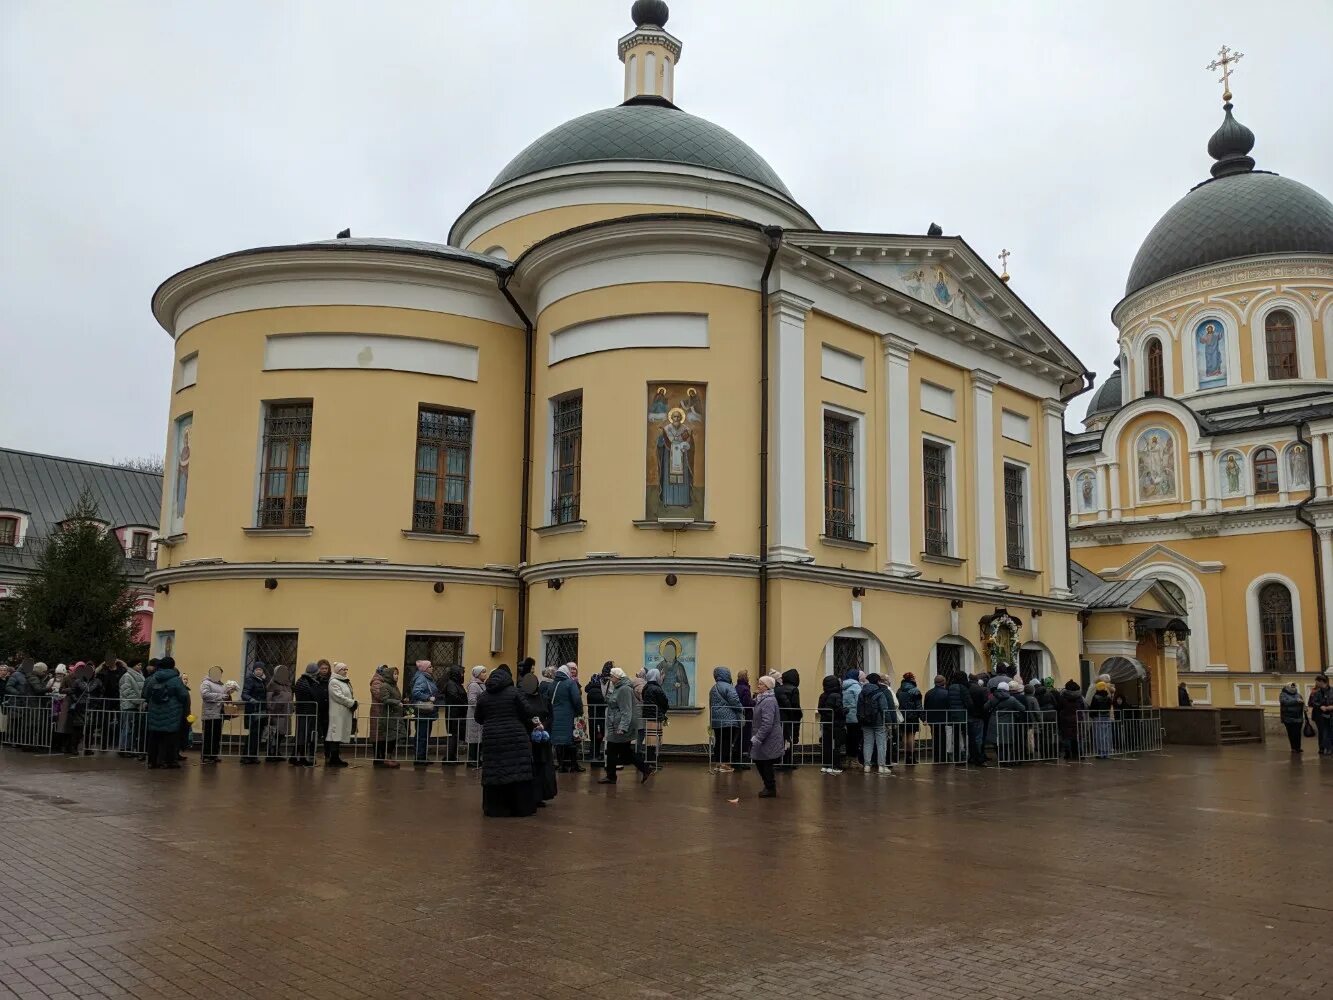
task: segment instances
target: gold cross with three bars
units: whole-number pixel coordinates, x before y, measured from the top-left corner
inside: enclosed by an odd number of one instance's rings
[[[1007,262],[1011,254],[1007,249],[1003,249],[997,256],[1002,264],[1002,269],[1001,280],[1008,282],[1010,277],[1007,270]]]
[[[1218,81],[1224,84],[1223,102],[1229,102],[1232,97],[1229,83],[1232,69],[1245,55],[1238,51],[1234,51],[1224,44],[1220,49],[1218,53],[1219,58],[1213,61],[1206,68],[1213,71],[1220,68],[1223,72]]]

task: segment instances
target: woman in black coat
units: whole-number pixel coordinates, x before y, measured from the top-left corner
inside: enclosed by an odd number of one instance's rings
[[[475,721],[481,725],[483,812],[488,817],[533,816],[540,800],[535,793],[533,759],[530,734],[534,725],[533,707],[515,686],[508,665],[501,665],[490,674],[475,707]]]

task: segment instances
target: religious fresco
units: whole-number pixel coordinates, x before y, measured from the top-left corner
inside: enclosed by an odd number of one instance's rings
[[[1235,452],[1229,452],[1219,458],[1220,479],[1222,495],[1229,498],[1244,495],[1244,462],[1241,456]]]
[[[704,520],[704,467],[706,412],[706,386],[702,384],[654,382],[648,385],[646,494],[645,519],[652,520],[676,518]]]
[[[1177,499],[1177,486],[1174,438],[1169,431],[1160,427],[1153,427],[1143,431],[1138,437],[1136,445],[1138,496],[1140,503]]]
[[[1298,443],[1290,447],[1287,452],[1288,474],[1288,488],[1293,490],[1309,488],[1309,474],[1308,457],[1304,445]]]
[[[188,486],[190,454],[190,438],[192,426],[192,415],[186,415],[176,420],[176,432],[174,438],[173,475],[173,487],[171,513],[171,532],[178,535],[183,529]]]
[[[962,288],[959,283],[940,266],[933,264],[900,264],[896,266],[897,284],[913,296],[970,323],[977,324],[982,314],[980,303]]]
[[[644,669],[657,669],[660,673],[660,681],[671,709],[694,707],[694,699],[696,690],[696,655],[697,633],[685,632],[645,632],[644,637],[644,650],[643,661]]]
[[[1204,319],[1197,324],[1194,333],[1196,349],[1196,368],[1199,388],[1203,389],[1226,385],[1228,381],[1227,368],[1226,332],[1222,324],[1216,319]]]
[[[1082,513],[1096,512],[1097,508],[1096,474],[1090,470],[1085,470],[1076,477],[1076,493],[1077,512]]]

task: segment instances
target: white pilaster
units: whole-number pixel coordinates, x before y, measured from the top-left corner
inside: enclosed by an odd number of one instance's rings
[[[1217,462],[1214,453],[1209,449],[1205,449],[1201,454],[1204,472],[1205,496],[1205,506],[1210,511],[1220,510],[1220,492],[1217,481]]]
[[[1202,510],[1204,474],[1201,461],[1201,454],[1197,452],[1189,452],[1188,466],[1190,477],[1189,492],[1190,500],[1190,508],[1193,513]]]
[[[1097,521],[1105,521],[1109,519],[1110,493],[1109,463],[1098,465],[1096,469],[1098,488],[1098,504]]]
[[[1315,497],[1324,498],[1329,497],[1329,478],[1326,470],[1325,453],[1327,439],[1326,435],[1314,435],[1311,440],[1311,449],[1313,458]]]
[[[1067,552],[1066,547],[1067,529],[1064,518],[1057,513],[1064,510],[1064,419],[1065,405],[1057,400],[1045,398],[1041,405],[1046,454],[1046,472],[1049,537],[1049,565],[1048,578],[1051,597],[1064,599],[1069,597]],[[1033,639],[1036,640],[1036,618],[1033,622]]]
[[[912,510],[911,443],[909,431],[911,418],[909,373],[911,356],[915,349],[914,343],[892,334],[886,334],[881,337],[886,369],[886,439],[887,451],[885,469],[888,539],[888,560],[884,572],[899,576],[914,577],[920,574],[911,559]]]
[[[770,397],[770,464],[772,471],[772,513],[768,559],[779,561],[807,561],[811,557],[806,541],[807,530],[805,494],[806,485],[805,366],[805,321],[813,302],[784,290],[770,294],[770,375],[772,391]],[[817,427],[812,433],[823,433]]]
[[[1333,528],[1318,528],[1317,533],[1320,545],[1320,555],[1324,584],[1325,649],[1333,649]]]
[[[1122,510],[1120,499],[1120,479],[1119,472],[1120,468],[1118,460],[1108,463],[1109,473],[1109,503],[1112,519],[1119,520],[1121,516]]]
[[[1003,585],[997,575],[996,552],[996,497],[993,387],[999,382],[999,376],[981,369],[974,369],[972,373],[973,407],[972,465],[974,481],[972,491],[974,515],[975,554],[976,558],[974,584],[981,587],[997,588]]]

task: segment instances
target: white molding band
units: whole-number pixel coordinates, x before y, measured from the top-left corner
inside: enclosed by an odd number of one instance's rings
[[[831,381],[862,391],[866,390],[865,358],[853,353],[824,343],[821,347],[821,378]]]
[[[708,314],[678,313],[660,313],[608,317],[575,324],[550,333],[547,362],[548,366],[573,358],[601,352],[630,349],[671,348],[707,348],[709,344]]]
[[[366,580],[436,582],[512,588],[517,587],[517,576],[511,571],[460,567],[381,563],[270,562],[247,563],[218,562],[168,567],[149,572],[144,581],[151,586],[239,579],[262,580],[270,577],[275,579]]]
[[[911,494],[913,479],[907,472],[912,466],[910,373],[910,360],[915,348],[915,343],[886,333],[881,339],[885,357],[886,377],[885,401],[887,432],[885,436],[887,447],[885,470],[887,508],[885,518],[889,536],[888,560],[884,571],[897,576],[912,577],[918,573],[912,558],[912,517]]]
[[[768,557],[772,560],[804,560],[810,557],[807,541],[806,501],[805,350],[805,323],[813,302],[781,290],[769,297],[771,342],[770,373],[773,388],[769,408],[771,433],[770,452],[774,533],[770,540]]]
[[[339,369],[397,371],[449,377],[477,383],[479,376],[479,349],[475,346],[423,338],[385,334],[347,332],[274,334],[266,337],[263,369],[267,371]]]

